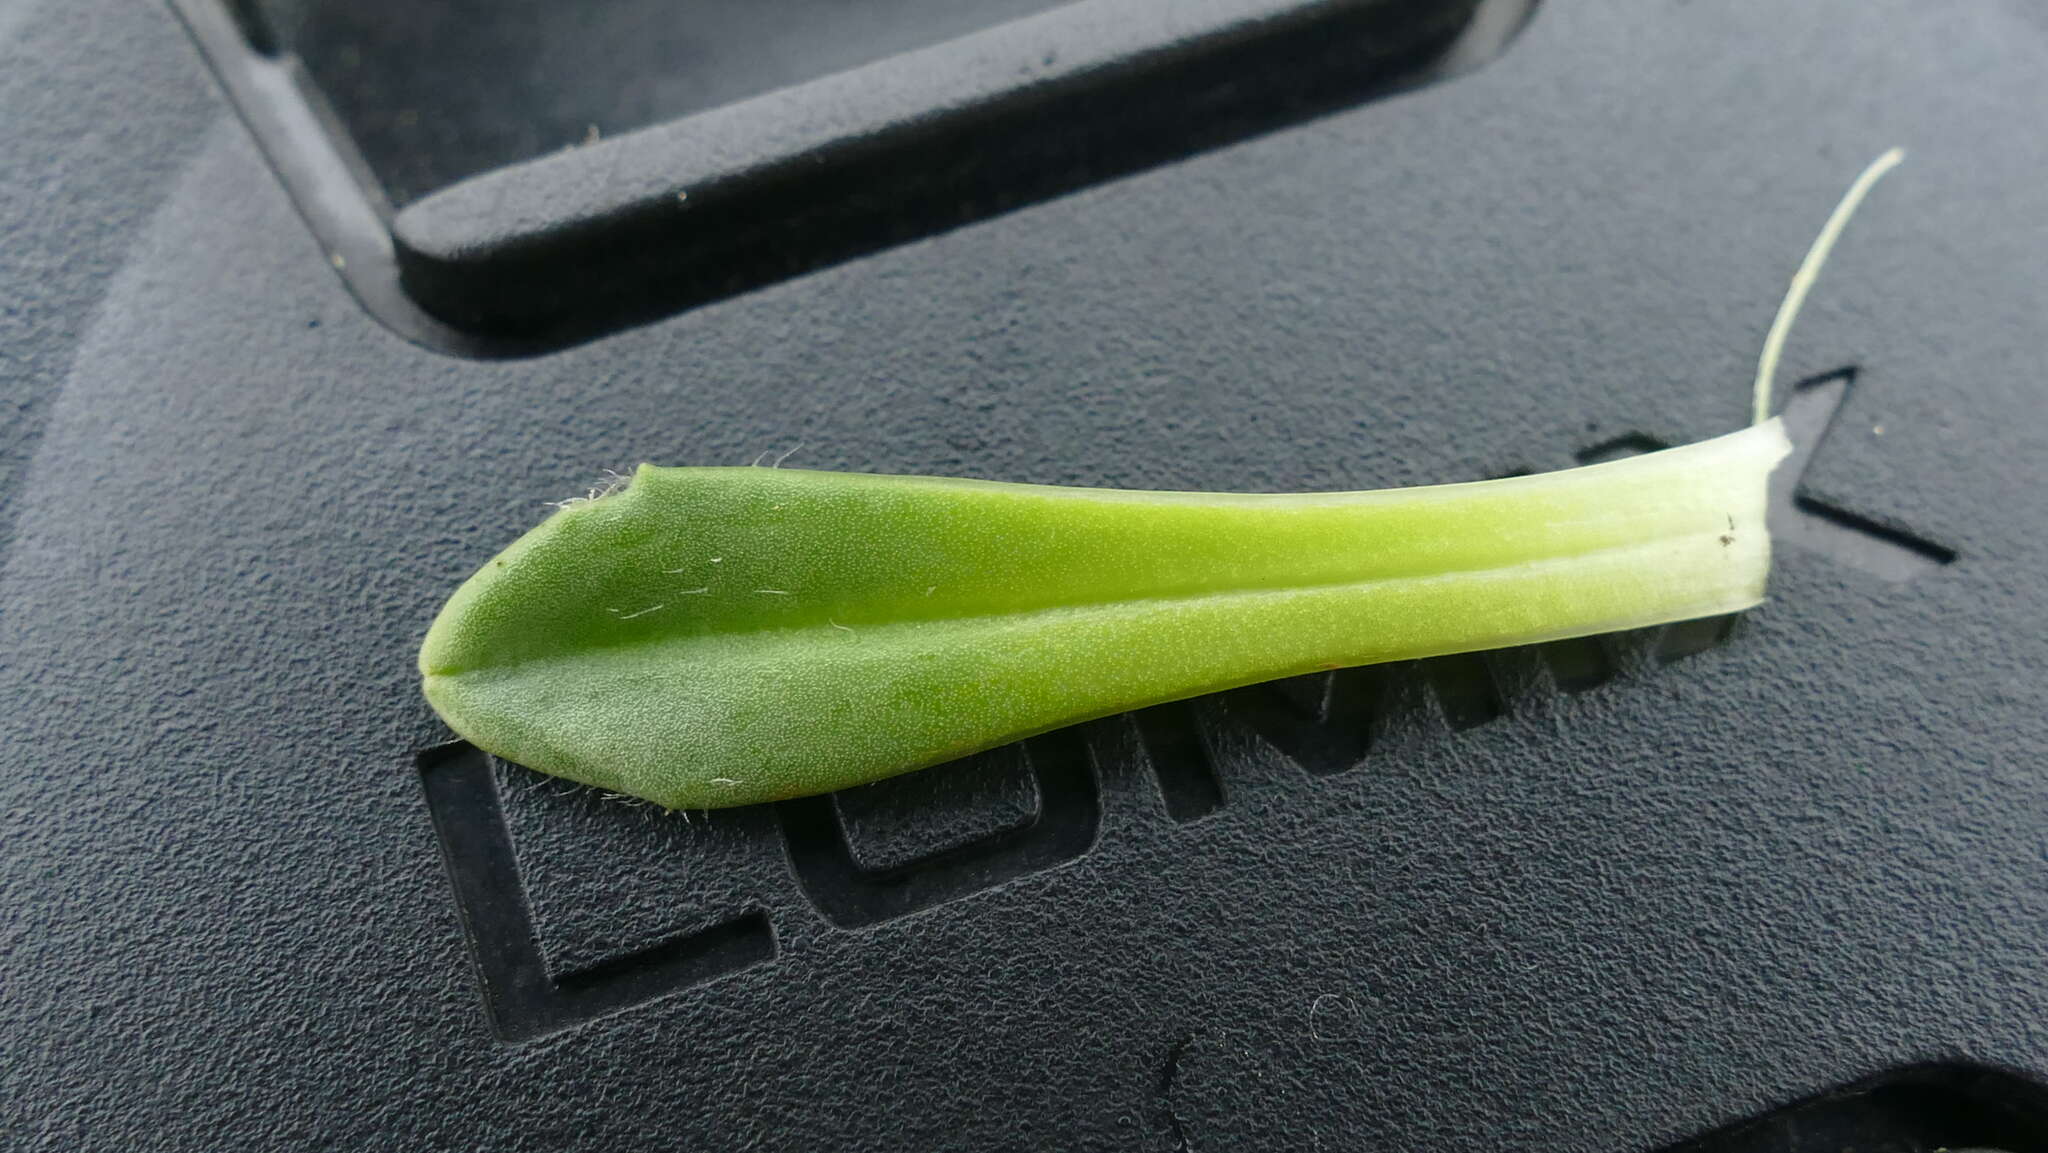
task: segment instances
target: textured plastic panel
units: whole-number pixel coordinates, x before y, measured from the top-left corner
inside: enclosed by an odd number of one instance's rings
[[[122,0],[15,0],[0,9],[0,388],[17,405],[0,609],[0,1145],[89,1150],[899,1148],[1659,1150],[2042,1148],[2039,1085],[2048,1071],[2048,636],[2041,316],[2048,315],[2048,142],[2036,129],[2048,23],[2031,3],[1559,0],[1489,67],[1420,91],[1324,116],[537,359],[450,358],[399,339],[361,309],[167,11]],[[702,816],[626,806],[454,747],[418,697],[411,658],[429,616],[460,577],[607,466],[740,462],[803,445],[791,464],[1087,484],[1280,490],[1460,480],[1706,437],[1744,419],[1748,370],[1787,275],[1847,177],[1888,144],[1914,151],[1858,218],[1793,340],[1794,412],[1813,450],[1780,500],[1773,601],[1738,621],[1270,686],[1103,722],[862,795]]]
[[[296,53],[394,203],[406,203],[467,177],[869,64],[903,52],[944,42],[1060,5],[1068,0],[789,0],[699,0],[684,6],[668,0],[588,0],[572,4],[478,0],[229,0],[258,46]]]
[[[1441,82],[1494,59],[1521,28],[1534,0],[1148,0],[1065,4],[1030,20],[1000,20],[1039,0],[984,0],[929,22],[912,0],[833,18],[769,39],[749,35],[795,15],[780,3],[707,13],[646,0],[610,0],[564,12],[542,0],[476,6],[452,0],[381,21],[372,7],[315,0],[171,0],[350,290],[392,330],[436,349],[474,356],[530,356],[1334,110]],[[647,94],[769,83],[746,62],[766,50],[782,78],[825,67],[809,80],[712,109]],[[611,70],[576,66],[643,25],[662,38],[704,41],[686,66],[640,44]],[[590,118],[576,147],[529,159],[537,140],[559,131],[565,105]],[[834,74],[831,61],[909,39],[929,46]],[[415,205],[406,181],[473,170],[478,174]],[[840,45],[828,25],[865,19],[869,32]],[[647,127],[622,139],[604,137],[600,124]],[[994,20],[948,41],[947,31]]]
[[[658,0],[407,4],[270,0],[173,0],[271,158],[369,306],[400,332],[449,350],[488,355],[528,354],[715,300],[1329,111],[1441,80],[1493,57],[1518,28],[1532,0],[978,0],[936,8],[931,0],[870,3],[667,4]]]
[[[1082,0],[968,36],[466,181],[404,208],[391,224],[404,284],[426,309],[458,325],[494,334],[565,339],[711,300],[1383,93],[1439,56],[1469,19],[1477,0]]]

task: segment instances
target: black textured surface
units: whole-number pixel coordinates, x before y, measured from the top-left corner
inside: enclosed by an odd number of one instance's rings
[[[86,6],[0,0],[0,289],[0,484],[0,550],[11,536],[14,502],[46,417],[46,401],[63,379],[109,279],[209,122],[219,116],[219,104],[188,52],[175,43],[177,28],[164,12],[143,6],[120,6],[99,13]],[[105,60],[126,56],[129,66],[107,69]]]
[[[1936,1067],[1908,1068],[1821,1095],[1688,1142],[1668,1153],[1911,1153],[1995,1153],[2048,1146],[2048,1102],[2039,1083],[2001,1071]]]
[[[465,181],[402,209],[390,226],[405,287],[426,309],[452,324],[497,337],[564,343],[766,284],[1417,83],[1469,22],[1478,0],[1096,0],[1065,5],[938,45]]]
[[[460,361],[407,345],[360,311],[167,15],[123,0],[0,3],[1,388],[19,404],[0,620],[0,1135],[25,1149],[404,1148],[438,1149],[943,1148],[1651,1150],[1711,1134],[1715,1153],[1802,1131],[1738,1126],[1844,1086],[1941,1069],[1932,1097],[1896,1090],[1832,1123],[1861,1149],[2039,1140],[2033,1089],[2048,1072],[2048,710],[2041,316],[2048,315],[2048,142],[2035,129],[2048,26],[2029,4],[1557,1],[1490,67],[531,361]],[[1822,530],[1786,530],[1769,604],[1734,625],[1552,651],[1262,688],[1034,742],[1028,766],[1056,797],[959,771],[839,823],[814,806],[684,817],[613,803],[450,748],[416,691],[412,653],[435,606],[473,566],[607,466],[741,462],[803,444],[794,464],[1072,483],[1263,489],[1409,484],[1555,467],[1601,445],[1687,442],[1743,420],[1750,366],[1786,277],[1846,179],[1891,143],[1914,151],[1858,218],[1793,340],[1790,368],[1833,421],[1796,494],[1836,529],[1875,525],[1940,551],[1898,580]]]
[[[577,3],[509,3],[504,0],[256,0],[250,7],[279,46],[297,52],[395,203],[404,203],[468,176],[859,66],[1056,6],[1065,0],[714,0],[583,0]]]

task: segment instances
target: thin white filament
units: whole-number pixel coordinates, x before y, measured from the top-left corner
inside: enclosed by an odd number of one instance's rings
[[[1760,423],[1769,418],[1773,385],[1783,347],[1792,324],[1800,311],[1811,287],[1848,222],[1877,181],[1905,158],[1903,148],[1893,148],[1872,162],[1850,186],[1816,238],[1794,276],[1769,331],[1760,356],[1754,388],[1753,423]]]

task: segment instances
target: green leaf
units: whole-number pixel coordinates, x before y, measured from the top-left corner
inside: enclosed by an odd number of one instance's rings
[[[1586,468],[1474,484],[1337,494],[1237,495],[1115,491],[758,468],[641,468],[623,491],[557,512],[466,581],[432,624],[419,658],[427,698],[453,729],[480,747],[529,767],[675,807],[719,807],[824,792],[920,768],[1097,716],[1315,670],[1535,642],[1739,611],[1761,600],[1769,564],[1765,481],[1789,447],[1775,419],[1711,441]]]

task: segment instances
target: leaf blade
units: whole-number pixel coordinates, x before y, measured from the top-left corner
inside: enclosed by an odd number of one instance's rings
[[[713,807],[816,793],[940,762],[1078,720],[1297,672],[1553,639],[1743,609],[1760,599],[1769,561],[1764,480],[1787,446],[1775,422],[1686,448],[1582,469],[1473,485],[1295,497],[1136,493],[770,470],[642,470],[622,494],[556,515],[482,570],[450,601],[421,651],[427,696],[453,727],[480,746],[535,768],[678,807]]]

